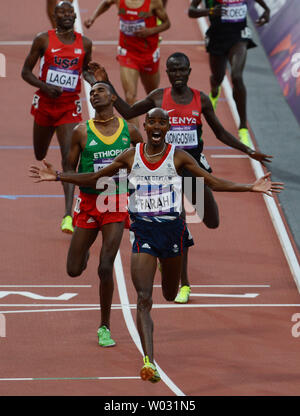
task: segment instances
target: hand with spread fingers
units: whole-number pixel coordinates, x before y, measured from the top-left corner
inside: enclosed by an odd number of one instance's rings
[[[92,61],[88,64],[89,70],[89,72],[93,74],[95,79],[98,81],[105,82],[109,82],[109,79],[106,71],[104,67],[102,67],[99,63]]]
[[[53,166],[44,159],[43,161],[44,167],[31,166],[29,170],[31,174],[29,176],[35,179],[38,179],[34,182],[52,181],[56,181],[57,179],[58,173],[53,167]]]
[[[253,151],[249,156],[253,159],[256,160],[261,163],[264,164],[264,162],[268,162],[269,163],[273,161],[271,160],[273,157],[272,155],[268,155],[261,153],[257,151]]]
[[[264,193],[269,196],[272,196],[272,193],[280,193],[284,188],[283,183],[281,182],[273,182],[268,178],[271,176],[271,172],[270,172],[265,175],[257,180],[253,183],[252,190],[253,192],[257,192]]]

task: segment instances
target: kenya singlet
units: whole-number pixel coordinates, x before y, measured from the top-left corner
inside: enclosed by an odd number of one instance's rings
[[[144,0],[144,3],[138,8],[129,8],[126,4],[126,0],[120,0],[119,10],[120,26],[119,49],[123,49],[127,51],[138,55],[143,54],[153,54],[158,47],[159,37],[157,33],[146,38],[141,38],[134,36],[134,32],[142,28],[151,28],[157,26],[157,17],[150,14],[150,8],[151,0]]]
[[[63,88],[63,94],[58,98],[69,97],[80,93],[81,89],[81,75],[85,53],[81,34],[74,31],[75,37],[75,41],[71,44],[64,44],[57,37],[55,29],[48,31],[49,41],[47,50],[41,59],[39,79],[51,85],[54,85]],[[39,91],[40,95],[44,94]]]
[[[112,162],[117,156],[130,147],[130,137],[127,122],[121,118],[118,118],[119,122],[119,127],[115,133],[111,136],[104,136],[95,127],[93,120],[89,120],[86,122],[87,130],[87,142],[85,147],[81,154],[78,170],[79,173],[97,172]],[[80,190],[85,193],[99,194],[99,191],[91,188],[80,187]],[[125,182],[126,191],[127,193],[127,179]],[[118,191],[118,181],[117,183],[117,193]]]
[[[129,212],[132,219],[140,219],[153,222],[164,222],[174,220],[180,215],[181,211],[182,198],[181,193],[181,178],[177,173],[174,163],[174,156],[175,146],[168,145],[164,155],[157,163],[152,163],[148,162],[143,153],[145,143],[138,143],[136,146],[135,156],[131,171],[128,177],[129,181]]]
[[[201,103],[200,92],[197,90],[191,89],[193,93],[193,100],[188,104],[177,104],[173,99],[171,93],[171,88],[165,88],[163,93],[162,108],[168,112],[171,127],[164,140],[168,143],[173,144],[177,147],[189,152],[198,162],[203,148],[203,142],[201,137],[202,133],[201,108]]]

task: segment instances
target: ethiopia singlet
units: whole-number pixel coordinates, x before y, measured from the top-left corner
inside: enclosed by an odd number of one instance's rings
[[[81,154],[78,170],[79,173],[97,172],[111,163],[117,156],[130,147],[130,136],[127,123],[124,119],[118,117],[119,126],[116,132],[111,136],[104,136],[95,127],[93,120],[89,120],[86,122],[87,130],[87,142],[85,147]],[[124,184],[124,189],[119,189],[119,183],[115,177],[116,187],[114,193],[127,193],[127,178]],[[99,194],[102,192],[92,188],[80,187],[81,192],[93,194]]]
[[[247,0],[206,0],[206,7],[211,8],[220,5],[224,6],[224,14],[221,16],[209,16],[210,21],[211,25],[211,30],[215,33],[222,34],[220,33],[228,34],[232,33],[239,32],[244,29],[247,25]]]
[[[81,33],[74,32],[76,38],[72,44],[64,44],[57,37],[55,29],[48,31],[49,41],[48,46],[42,58],[41,57],[39,79],[47,83],[48,84],[58,86],[63,88],[63,94],[58,98],[69,97],[74,94],[79,94],[81,90],[81,75],[85,53]]]
[[[148,162],[144,155],[144,143],[138,143],[136,146],[135,156],[131,171],[128,177],[129,183],[129,212],[132,220],[139,219],[154,222],[167,222],[175,219],[180,215],[182,208],[181,178],[177,173],[174,163],[174,156],[175,146],[168,144],[164,155],[158,162],[154,163]]]
[[[157,50],[158,46],[159,38],[158,34],[152,35],[145,38],[141,38],[134,36],[134,32],[142,28],[151,28],[157,26],[157,17],[151,14],[150,9],[151,0],[144,0],[143,4],[138,8],[129,8],[126,4],[126,0],[120,0],[119,10],[120,24],[119,51],[122,56],[122,49],[137,55],[144,54],[152,54]]]
[[[171,88],[165,88],[163,93],[162,108],[168,112],[171,128],[167,133],[165,139],[167,143],[173,144],[177,147],[186,151],[198,161],[200,160],[202,150],[203,150],[202,130],[201,111],[201,104],[200,91],[192,89],[193,95],[192,101],[188,104],[178,104],[174,102],[171,93]]]

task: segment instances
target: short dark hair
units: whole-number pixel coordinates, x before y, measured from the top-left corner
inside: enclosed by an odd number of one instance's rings
[[[181,59],[185,60],[188,67],[190,67],[190,61],[188,57],[184,53],[180,52],[175,52],[167,58],[166,64],[167,68],[169,64],[171,59]]]
[[[90,86],[93,87],[98,84],[103,84],[108,87],[109,91],[110,89],[111,94],[115,94],[115,93],[114,89],[111,84],[105,81],[96,81]]]
[[[74,5],[69,1],[65,0],[60,1],[57,5],[56,5],[54,10],[56,11],[59,8],[63,6],[63,4],[67,4],[74,9]]]

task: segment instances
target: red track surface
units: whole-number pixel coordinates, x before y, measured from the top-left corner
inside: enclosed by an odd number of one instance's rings
[[[160,367],[185,395],[298,395],[300,387],[299,339],[292,336],[291,316],[299,310],[299,301],[299,295],[262,196],[251,194],[219,194],[215,195],[220,207],[221,225],[217,230],[208,230],[203,224],[191,224],[195,245],[190,251],[189,273],[192,285],[237,285],[233,287],[192,287],[192,294],[234,294],[257,293],[255,298],[213,297],[192,297],[187,307],[164,302],[159,286],[154,288],[154,307],[152,313],[155,325],[155,358]],[[70,238],[60,232],[59,225],[63,209],[63,198],[32,198],[0,199],[1,207],[1,291],[25,291],[44,296],[56,297],[64,293],[77,293],[71,300],[37,300],[15,294],[0,298],[0,312],[6,317],[6,338],[0,338],[0,395],[51,395],[146,396],[151,395],[164,396],[177,394],[163,381],[154,386],[137,378],[142,362],[142,357],[128,332],[120,306],[121,300],[116,286],[113,302],[118,307],[112,311],[112,333],[118,344],[114,349],[102,349],[97,346],[96,333],[100,310],[75,310],[53,311],[57,309],[69,309],[71,304],[98,305],[98,280],[96,272],[101,239],[93,246],[87,270],[79,279],[71,279],[66,275],[65,264]],[[2,173],[0,181],[0,195],[62,195],[59,184],[34,184],[27,176],[28,166],[35,161],[32,149],[8,148],[4,146],[32,146],[32,120],[29,110],[34,89],[21,80],[20,73],[29,46],[0,46],[7,59],[7,78],[1,78],[1,149]],[[13,0],[2,5],[2,15],[7,17],[1,28],[1,41],[32,40],[36,33],[49,27],[43,3],[37,0],[35,10],[28,9],[25,2]],[[161,43],[161,86],[169,85],[164,71],[166,56],[175,51],[182,51],[190,57],[192,69],[190,86],[209,92],[209,74],[207,56],[202,45],[168,45]],[[248,158],[213,158],[217,154],[241,154],[235,150],[207,148],[205,153],[217,176],[244,182],[253,181],[254,175]],[[173,28],[163,34],[164,41],[202,40],[196,20],[187,18],[188,0],[171,2],[167,6]],[[85,34],[93,40],[109,41],[118,39],[116,10],[111,10]],[[96,45],[93,58],[107,68],[112,81],[121,93],[115,45]],[[134,306],[136,301],[129,270],[130,246],[126,232],[120,250],[130,304]],[[219,103],[217,115],[228,130],[237,133],[229,107],[224,99]],[[97,0],[81,1],[81,18],[88,17],[98,4]],[[205,146],[221,146],[208,127],[204,126]],[[58,166],[60,160],[59,149],[50,149],[47,159]],[[238,285],[263,285],[258,287],[238,287]],[[24,378],[41,378],[45,380],[19,380]],[[140,88],[138,97],[144,97],[144,91]],[[44,286],[65,285],[70,287],[41,287]],[[94,381],[93,377],[109,377]],[[87,106],[83,117],[88,118]],[[160,284],[158,273],[155,284]],[[130,310],[135,319],[135,308]],[[51,145],[58,146],[55,139]],[[125,380],[120,377],[134,377]]]

